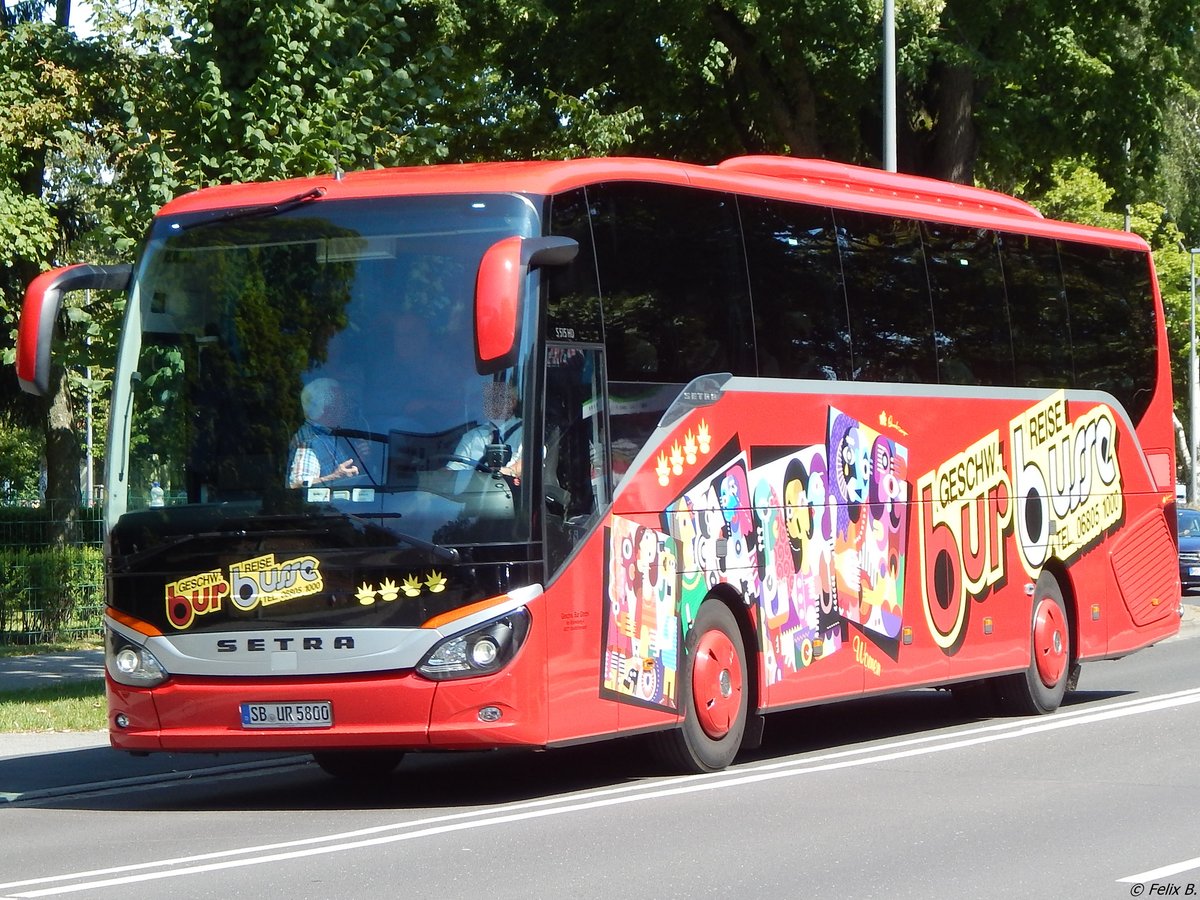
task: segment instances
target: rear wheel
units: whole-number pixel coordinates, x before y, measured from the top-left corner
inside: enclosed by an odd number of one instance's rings
[[[696,773],[722,770],[732,762],[741,744],[747,721],[748,700],[747,681],[748,675],[743,639],[733,613],[720,601],[710,598],[702,604],[685,642],[680,683],[680,700],[684,720],[680,728],[654,735],[659,755],[673,768]]]
[[[404,756],[404,751],[383,749],[385,750],[341,750],[319,751],[313,753],[314,760],[324,772],[339,779],[361,781],[387,776],[398,766]]]
[[[1039,715],[1053,712],[1061,704],[1070,675],[1071,661],[1070,632],[1065,603],[1058,581],[1052,574],[1043,572],[1035,588],[1031,628],[1032,657],[1026,672],[1000,677],[996,682],[996,691],[1001,711],[1013,715]]]

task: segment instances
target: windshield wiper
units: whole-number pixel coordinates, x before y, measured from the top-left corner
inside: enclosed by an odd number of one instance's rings
[[[225,209],[207,218],[180,225],[180,230],[190,230],[197,227],[246,218],[271,217],[282,213],[324,196],[326,189],[322,187],[315,187],[272,204]]]
[[[126,573],[142,567],[149,561],[183,546],[197,541],[238,539],[243,540],[250,538],[295,537],[299,532],[295,529],[277,529],[258,531],[248,531],[243,528],[232,528],[227,530],[215,531],[192,532],[175,535],[154,546],[121,555],[113,554],[113,573]]]
[[[456,563],[460,561],[460,554],[457,549],[436,544],[399,531],[388,528],[383,528],[386,533],[398,541],[428,552],[440,560],[450,563]],[[373,524],[367,517],[342,512],[345,517],[358,523],[368,529],[381,528],[382,526]],[[393,518],[398,519],[403,516],[399,513],[376,513],[369,518]]]
[[[133,572],[136,567],[141,567],[147,562],[186,544],[201,540],[228,538],[232,536],[244,536],[244,532],[234,531],[207,531],[174,535],[153,546],[121,555],[113,553],[113,569],[115,573]],[[283,536],[291,533],[286,531],[277,531],[274,535]],[[260,536],[256,531],[255,536]]]

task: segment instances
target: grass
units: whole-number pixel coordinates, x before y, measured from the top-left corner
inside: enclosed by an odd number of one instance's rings
[[[0,733],[23,732],[79,731],[101,730],[107,727],[104,685],[102,680],[77,681],[18,691],[0,692]]]
[[[0,644],[0,658],[27,656],[66,651],[103,649],[103,640],[99,637],[91,639],[83,639],[63,642],[35,644]]]

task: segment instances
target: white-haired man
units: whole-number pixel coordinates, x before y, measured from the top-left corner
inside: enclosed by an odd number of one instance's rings
[[[357,476],[360,472],[352,449],[344,438],[339,438],[332,429],[344,421],[347,405],[345,394],[336,380],[329,378],[318,378],[306,385],[301,392],[301,402],[306,420],[291,440],[288,486],[294,488],[319,485],[345,478]]]

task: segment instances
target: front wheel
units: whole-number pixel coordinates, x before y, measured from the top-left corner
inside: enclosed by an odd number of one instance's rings
[[[1031,629],[1031,661],[1026,671],[997,679],[996,691],[1001,711],[1013,715],[1040,715],[1052,712],[1058,708],[1064,696],[1071,669],[1070,631],[1066,609],[1060,585],[1052,574],[1043,572],[1035,587]]]
[[[405,755],[403,751],[381,749],[383,750],[339,750],[317,751],[313,753],[314,760],[324,772],[339,779],[350,781],[366,781],[387,776],[399,765]]]
[[[653,735],[659,755],[673,768],[694,773],[718,771],[727,767],[733,760],[741,745],[748,715],[747,665],[742,635],[732,611],[718,600],[711,598],[702,604],[685,641],[680,686],[680,698],[683,720],[679,728]]]

